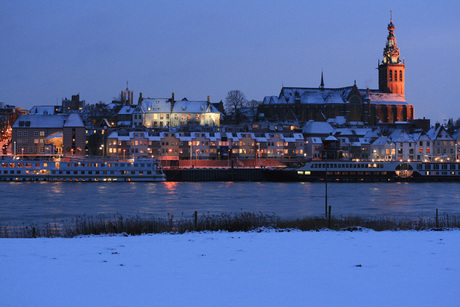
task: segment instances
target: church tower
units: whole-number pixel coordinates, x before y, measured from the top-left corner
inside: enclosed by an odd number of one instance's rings
[[[402,95],[404,98],[405,94],[405,63],[400,61],[400,54],[398,46],[397,48],[396,38],[394,34],[395,27],[390,16],[390,22],[388,25],[388,29],[389,33],[387,38],[387,42],[383,52],[383,58],[382,62],[378,65],[379,75],[379,91],[386,93],[393,93]]]

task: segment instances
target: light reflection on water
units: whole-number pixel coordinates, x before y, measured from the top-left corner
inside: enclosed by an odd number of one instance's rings
[[[112,215],[118,213],[124,216],[143,215],[153,215],[163,217],[169,215],[191,217],[194,212],[216,214],[223,212],[238,212],[243,211],[273,213],[284,218],[294,218],[310,216],[323,216],[325,209],[325,183],[280,183],[258,182],[190,182],[180,183],[176,182],[154,183],[74,183],[52,182],[0,183],[0,194],[2,198],[0,205],[0,225],[10,221],[29,223],[55,219],[70,219],[80,215]],[[328,205],[332,206],[332,215],[339,216],[386,217],[391,218],[405,217],[416,218],[433,216],[436,208],[442,213],[453,215],[460,215],[460,192],[458,183],[328,183]]]

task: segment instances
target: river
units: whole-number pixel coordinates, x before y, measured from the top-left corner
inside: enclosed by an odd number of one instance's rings
[[[214,214],[245,211],[254,212],[273,213],[283,218],[293,218],[311,216],[323,216],[325,211],[325,183],[284,183],[262,182],[175,182],[153,183],[97,183],[53,182],[1,182],[0,187],[0,225],[11,223],[41,223],[54,220],[64,220],[71,219],[79,215],[107,215],[120,214],[126,217],[140,215],[163,217],[170,215],[177,217],[192,217],[195,210],[200,214]],[[328,203],[332,208],[333,216],[359,216],[373,218],[432,218],[437,207],[441,214],[446,214],[460,216],[460,183],[328,183]]]

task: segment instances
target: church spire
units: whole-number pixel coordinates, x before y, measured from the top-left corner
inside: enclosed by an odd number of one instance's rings
[[[390,93],[399,94],[404,97],[405,87],[405,63],[400,60],[400,54],[394,33],[395,27],[392,20],[392,13],[390,10],[390,22],[387,27],[388,33],[386,45],[383,51],[383,59],[378,68],[379,72],[379,90],[385,93]]]
[[[321,78],[320,89],[324,90],[322,89],[324,89],[324,83],[323,74],[323,70],[321,73]]]
[[[390,10],[390,23],[389,23],[387,28],[389,32],[387,39],[386,47],[384,49],[383,55],[383,59],[382,63],[387,64],[400,64],[401,62],[400,57],[399,59],[400,54],[399,49],[397,46],[396,38],[394,34],[395,27],[392,21],[392,13]]]

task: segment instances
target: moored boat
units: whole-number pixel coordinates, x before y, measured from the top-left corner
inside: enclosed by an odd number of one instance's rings
[[[366,181],[460,181],[460,163],[456,162],[401,162],[395,161],[381,162],[351,161],[312,161],[306,163],[303,167],[297,168],[286,168],[271,171],[271,180],[282,181],[322,181],[326,180],[331,181],[347,182]]]
[[[158,160],[150,159],[137,159],[118,161],[119,160],[79,159],[71,159],[67,158],[46,160],[42,159],[24,159],[19,157],[7,156],[1,156],[0,161],[0,181],[57,181],[96,182],[100,181],[105,182],[158,182],[165,181],[166,178]]]

